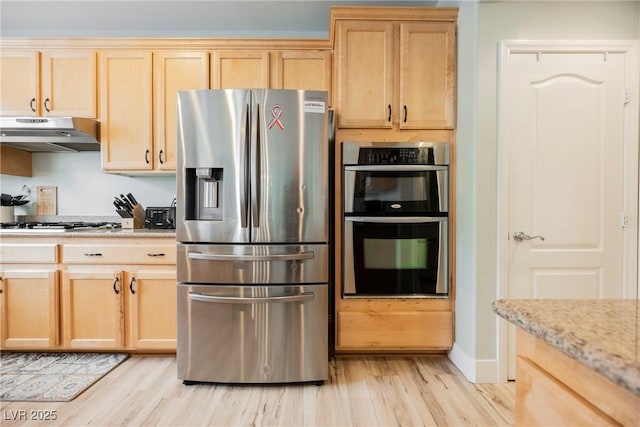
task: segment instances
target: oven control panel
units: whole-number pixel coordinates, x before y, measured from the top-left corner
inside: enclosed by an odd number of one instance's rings
[[[358,164],[362,165],[366,164],[370,165],[383,164],[425,164],[430,165],[435,164],[433,148],[427,147],[418,147],[414,148],[402,147],[361,147],[359,151]]]

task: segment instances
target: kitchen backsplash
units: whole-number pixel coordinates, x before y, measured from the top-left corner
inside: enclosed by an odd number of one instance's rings
[[[21,189],[25,184],[32,189],[30,203],[15,208],[15,215],[36,215],[36,186],[57,186],[57,215],[116,215],[113,200],[114,195],[132,193],[144,207],[155,206],[169,206],[176,194],[176,182],[175,175],[167,176],[127,176],[102,173],[100,152],[83,152],[81,153],[33,153],[33,177],[27,177],[0,175],[0,188],[2,193],[19,194]]]

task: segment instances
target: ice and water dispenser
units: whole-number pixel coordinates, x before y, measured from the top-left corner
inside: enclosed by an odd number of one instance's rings
[[[186,168],[187,187],[186,208],[186,220],[223,220],[223,168]]]

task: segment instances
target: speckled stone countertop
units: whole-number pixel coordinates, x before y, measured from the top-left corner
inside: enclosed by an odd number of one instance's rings
[[[640,300],[498,300],[493,303],[492,308],[498,315],[606,377],[636,395],[640,395]]]

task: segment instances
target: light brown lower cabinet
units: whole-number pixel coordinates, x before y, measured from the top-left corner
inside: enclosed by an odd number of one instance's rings
[[[125,239],[101,238],[80,240],[71,238],[61,239],[48,238],[36,244],[27,239],[3,239],[0,248],[0,349],[109,351],[120,350],[136,352],[176,352],[176,288],[175,239]]]
[[[640,397],[544,342],[521,329],[517,329],[516,390],[516,425],[529,426],[550,426],[554,425],[577,426],[640,426]]]
[[[3,268],[0,272],[1,283],[0,306],[0,346],[4,349],[43,349],[54,348],[59,345],[59,274],[55,268],[43,268],[30,266]]]

